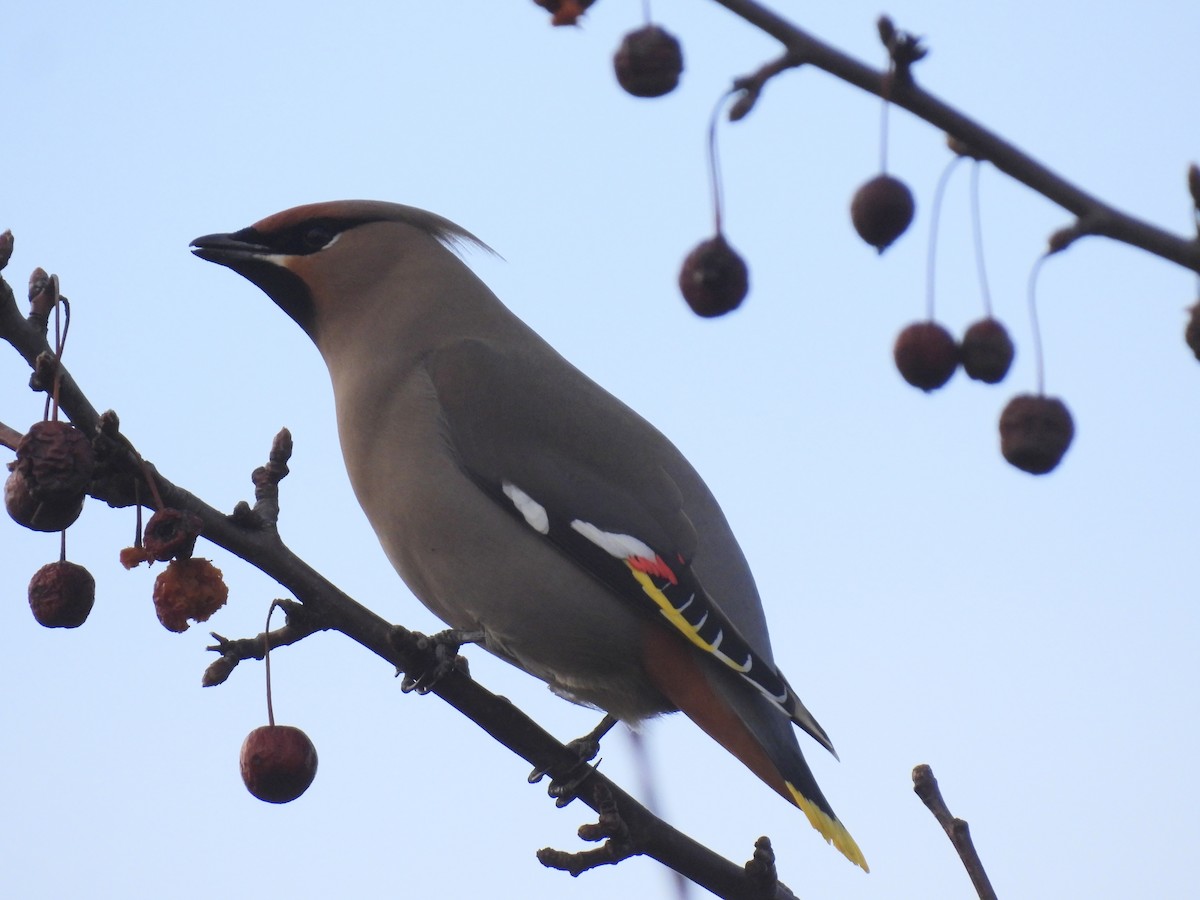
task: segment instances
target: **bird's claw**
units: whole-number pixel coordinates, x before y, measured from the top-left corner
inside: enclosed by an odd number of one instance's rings
[[[555,798],[556,806],[561,808],[569,804],[577,795],[577,790],[587,776],[594,769],[589,764],[600,752],[600,739],[617,723],[614,718],[606,715],[598,727],[586,735],[568,742],[565,746],[578,760],[566,771],[558,775],[552,775],[547,790],[548,795]],[[550,771],[550,766],[534,768],[528,777],[529,784],[539,783]]]
[[[429,651],[431,659],[428,666],[419,672],[413,671],[404,673],[401,683],[401,689],[404,693],[415,692],[421,695],[427,694],[445,677],[460,666],[465,672],[467,664],[465,658],[458,657],[458,652],[463,644],[481,642],[484,637],[483,632],[470,632],[457,629],[448,629],[430,636],[414,633],[421,648]]]

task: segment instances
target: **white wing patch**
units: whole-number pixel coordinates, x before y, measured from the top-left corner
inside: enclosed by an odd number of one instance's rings
[[[528,525],[541,534],[545,535],[549,533],[549,518],[545,507],[535,501],[527,494],[514,484],[504,479],[502,483],[503,493],[510,499],[526,521]]]
[[[634,557],[652,560],[656,558],[655,552],[646,544],[633,536],[603,531],[590,523],[576,519],[571,522],[571,528],[612,556],[622,560]]]

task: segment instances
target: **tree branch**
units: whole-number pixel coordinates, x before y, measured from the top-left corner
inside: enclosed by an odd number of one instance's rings
[[[913,769],[914,791],[935,817],[946,833],[962,861],[980,900],[997,900],[997,896],[991,885],[970,835],[968,823],[964,820],[953,816],[946,805],[930,766],[922,763]]]
[[[256,507],[240,503],[232,516],[223,514],[157,472],[121,433],[115,413],[99,414],[67,370],[58,363],[60,410],[104,449],[100,475],[88,492],[114,506],[142,505],[155,510],[169,507],[193,513],[202,521],[202,536],[266,573],[294,594],[302,606],[292,605],[287,626],[245,641],[228,641],[215,635],[222,657],[209,667],[204,678],[216,684],[225,679],[240,659],[260,656],[265,641],[275,646],[294,642],[317,630],[336,629],[400,670],[421,672],[431,664],[430,647],[415,632],[389,622],[344,593],[296,555],[281,540],[274,525],[278,512],[277,485],[285,473],[291,438],[284,430],[274,441],[269,465],[255,471]],[[765,895],[759,879],[661,820],[609,779],[590,767],[577,788],[579,799],[601,814],[612,801],[622,824],[622,854],[647,855],[721,897],[788,900],[793,894],[779,882]],[[575,772],[580,758],[507,700],[488,691],[457,666],[430,690],[511,751],[553,776]],[[0,333],[35,369],[40,358],[56,363],[40,323],[20,315],[10,286],[0,277]]]
[[[969,149],[970,155],[990,162],[1001,171],[1075,215],[1072,236],[1095,235],[1126,243],[1200,274],[1200,240],[1181,237],[1113,207],[1054,172],[990,130],[920,87],[913,79],[897,79],[888,88],[886,72],[872,68],[816,38],[754,0],[714,0],[738,16],[783,43],[790,65],[810,64],[865,91],[883,97],[886,92],[891,102],[938,128]]]

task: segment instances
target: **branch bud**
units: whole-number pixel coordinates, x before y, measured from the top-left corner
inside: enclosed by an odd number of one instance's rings
[[[53,308],[55,300],[51,276],[43,269],[39,267],[33,270],[29,278],[28,297],[30,308],[29,319],[36,324],[42,332],[46,333],[49,315]]]

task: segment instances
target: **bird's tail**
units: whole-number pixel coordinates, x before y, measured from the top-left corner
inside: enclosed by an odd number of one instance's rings
[[[870,871],[862,851],[825,799],[802,754],[791,722],[772,704],[729,671],[703,664],[703,658],[665,629],[654,629],[647,637],[645,663],[648,675],[661,692],[675,705],[775,791],[802,810],[814,828],[841,853],[865,871]]]

